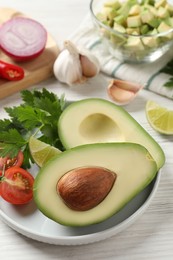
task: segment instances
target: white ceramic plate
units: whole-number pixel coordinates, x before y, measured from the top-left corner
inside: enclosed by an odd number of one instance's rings
[[[160,179],[160,171],[156,177],[149,186],[148,186],[139,194],[124,207],[121,211],[102,223],[80,228],[66,227],[58,224],[44,216],[35,206],[34,202],[31,202],[30,204],[22,206],[14,206],[6,202],[0,197],[0,216],[3,221],[12,228],[18,232],[32,239],[47,243],[59,245],[76,245],[92,243],[98,241],[103,240],[112,236],[127,228],[130,225],[135,222],[138,217],[144,212],[149,205],[153,198],[157,189]]]

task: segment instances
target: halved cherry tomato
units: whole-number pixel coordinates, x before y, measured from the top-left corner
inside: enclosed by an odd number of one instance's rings
[[[19,151],[18,155],[17,156],[13,158],[5,157],[4,158],[0,157],[0,176],[2,175],[3,167],[5,171],[6,170],[10,168],[11,167],[16,166],[20,167],[21,166],[23,162],[24,156],[22,151]]]
[[[1,197],[8,202],[14,204],[24,204],[29,202],[33,197],[33,189],[34,177],[27,171],[22,168],[18,167],[14,166],[16,167],[12,167],[5,171],[5,175],[1,178],[0,189],[1,193]]]

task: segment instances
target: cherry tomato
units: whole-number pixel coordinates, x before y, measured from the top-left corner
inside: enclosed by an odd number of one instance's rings
[[[0,157],[0,176],[2,175],[3,167],[5,171],[6,170],[10,168],[11,167],[16,166],[20,167],[21,166],[23,162],[24,156],[22,151],[19,151],[18,155],[17,156],[13,158],[5,157],[4,158]]]
[[[15,166],[14,166],[5,171],[5,176],[1,177],[0,189],[1,197],[8,202],[14,204],[24,204],[29,202],[33,197],[33,189],[34,177],[27,171],[22,168]]]

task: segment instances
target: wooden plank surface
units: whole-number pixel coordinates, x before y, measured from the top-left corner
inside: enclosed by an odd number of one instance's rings
[[[45,50],[43,52],[40,56],[36,58],[31,61],[25,62],[19,62],[17,63],[15,62],[5,54],[1,51],[0,52],[0,60],[1,60],[14,64],[21,66],[24,70],[25,72],[25,78],[19,81],[10,81],[2,79],[0,79],[0,99],[2,99],[13,94],[14,93],[45,80],[53,75],[53,70],[52,70],[54,62],[59,53],[59,49],[54,39],[48,34],[48,38]],[[24,16],[23,14],[13,9],[9,8],[0,8],[0,24],[12,18],[19,16]]]

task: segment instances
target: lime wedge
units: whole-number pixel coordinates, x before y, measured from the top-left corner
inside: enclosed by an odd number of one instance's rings
[[[32,136],[31,135],[29,142],[29,146],[30,152],[32,156],[33,159],[37,165],[41,167],[48,161],[53,157],[56,155],[60,154],[61,152],[60,150],[52,146],[37,139]]]
[[[146,105],[146,114],[148,121],[153,128],[154,129],[160,133],[168,135],[173,135],[173,110],[169,110],[164,107],[161,107],[160,105],[153,101],[148,101]]]

